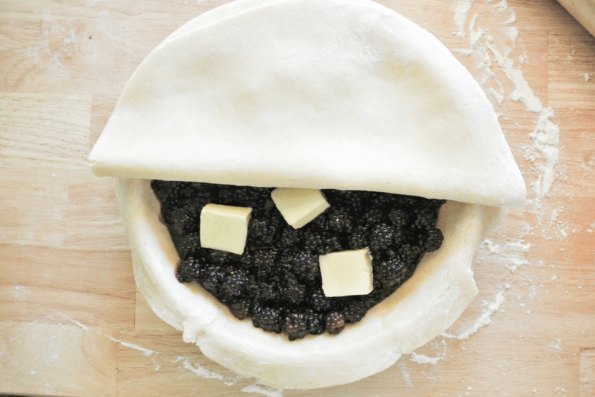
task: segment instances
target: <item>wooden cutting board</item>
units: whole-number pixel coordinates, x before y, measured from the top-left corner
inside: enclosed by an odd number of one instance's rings
[[[268,390],[209,361],[193,346],[183,343],[181,335],[156,317],[135,288],[130,255],[111,180],[94,178],[87,169],[86,156],[103,128],[126,81],[145,56],[171,32],[192,18],[227,1],[217,0],[0,0],[0,393],[70,396],[242,396],[252,392],[273,396],[595,396],[595,40],[554,0],[391,0],[379,1],[431,31],[455,54],[487,91],[530,190],[530,203],[522,209],[510,210],[503,224],[482,247],[475,270],[480,295],[447,334],[435,340],[378,375],[344,386],[311,391]]]

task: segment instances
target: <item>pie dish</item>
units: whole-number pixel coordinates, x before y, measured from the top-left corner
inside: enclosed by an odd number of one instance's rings
[[[349,383],[386,369],[403,354],[410,353],[450,327],[477,294],[472,267],[478,247],[502,217],[506,207],[523,205],[526,194],[524,183],[487,97],[466,70],[434,36],[391,10],[367,0],[239,0],[200,16],[171,35],[144,60],[128,83],[113,114],[89,158],[92,171],[99,176],[116,176],[116,190],[129,236],[137,286],[157,315],[183,333],[184,341],[197,344],[206,356],[242,375],[256,377],[262,384],[282,388],[315,388]],[[281,335],[267,333],[233,317],[226,308],[197,284],[180,284],[174,275],[179,258],[166,228],[159,220],[160,205],[150,188],[151,178],[270,187],[290,187],[370,190],[448,200],[440,212],[437,226],[444,233],[444,245],[437,251],[424,256],[413,276],[391,296],[370,310],[362,321],[346,328],[339,336],[313,335],[291,343]]]

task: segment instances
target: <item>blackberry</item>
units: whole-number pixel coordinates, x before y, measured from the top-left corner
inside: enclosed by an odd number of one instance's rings
[[[326,254],[325,249],[323,243],[322,233],[309,230],[304,233],[304,237],[303,250],[304,252],[309,253],[315,255]]]
[[[319,335],[325,332],[324,316],[322,314],[316,313],[311,310],[307,310],[305,314],[307,323],[307,332],[314,335]]]
[[[225,278],[225,274],[220,266],[210,265],[205,269],[201,283],[205,289],[214,294],[215,294],[217,288]]]
[[[351,250],[357,250],[362,249],[368,246],[367,231],[367,226],[357,226],[349,237],[348,241],[348,245]]]
[[[248,230],[248,244],[251,244],[253,246],[262,246],[266,247],[271,246],[274,240],[275,235],[278,223],[274,218],[270,219],[254,219],[254,218],[250,220]]]
[[[437,217],[437,213],[435,212],[422,211],[417,213],[415,218],[411,225],[413,229],[422,230],[426,230],[434,227],[436,223]]]
[[[326,229],[336,233],[349,233],[353,230],[352,214],[347,208],[343,207],[332,207],[327,211],[326,222]]]
[[[296,305],[302,302],[304,298],[305,286],[299,283],[295,275],[291,273],[286,273],[284,276],[283,283],[281,284],[280,293],[284,300],[291,304]]]
[[[339,334],[345,327],[345,320],[344,315],[338,312],[332,312],[325,315],[325,327],[328,333],[332,335]]]
[[[239,266],[243,267],[245,269],[251,269],[253,266],[253,251],[249,251],[248,249],[245,249],[243,254],[238,257],[240,258],[237,258],[237,262]]]
[[[384,222],[384,215],[382,211],[378,209],[369,209],[369,210],[365,212],[359,220],[358,224],[364,226],[368,227],[370,225],[382,223]]]
[[[405,210],[401,209],[394,208],[389,211],[388,216],[389,219],[392,223],[395,228],[400,229],[406,226],[409,222],[409,215]]]
[[[375,192],[370,192],[369,202],[371,203],[370,207],[381,210],[386,210],[391,207],[394,201],[393,199],[393,195],[387,193]]]
[[[346,323],[355,323],[361,321],[365,315],[368,309],[361,299],[357,298],[353,298],[346,302],[344,306],[343,312]]]
[[[271,189],[265,188],[260,188],[241,186],[236,186],[234,193],[234,198],[235,202],[243,206],[247,206],[253,208],[263,208],[266,201],[270,195]]]
[[[380,288],[375,288],[372,292],[367,295],[365,295],[361,297],[361,301],[365,306],[368,310],[372,308],[373,307],[384,298],[385,294],[384,289]]]
[[[410,264],[416,263],[423,251],[417,246],[412,246],[408,244],[403,244],[399,249],[399,254],[405,263]]]
[[[330,235],[326,234],[325,233],[323,241],[324,251],[325,254],[342,251],[343,249],[340,241],[338,237],[334,235]]]
[[[393,228],[383,223],[381,224],[374,225],[371,229],[368,237],[371,250],[374,251],[384,250],[390,247],[393,241]]]
[[[374,268],[374,279],[377,279],[383,287],[391,287],[395,285],[401,285],[404,281],[407,274],[408,269],[403,261],[399,259],[395,259],[391,261],[384,261]]]
[[[355,214],[360,212],[361,208],[363,208],[363,204],[364,198],[362,194],[366,192],[351,191],[331,190],[330,189],[323,191],[330,205],[329,212],[333,209],[341,207],[345,209],[350,212],[353,217]]]
[[[308,302],[316,312],[320,313],[324,312],[330,308],[332,303],[330,299],[325,295],[321,287],[318,287],[311,293],[308,299]]]
[[[250,301],[246,299],[244,299],[232,303],[229,307],[232,314],[233,315],[240,320],[244,320],[245,318],[249,317],[250,307]]]
[[[226,205],[237,205],[237,202],[235,200],[234,189],[231,187],[222,187],[218,192],[217,200],[216,202],[217,204]]]
[[[327,216],[325,211],[324,213],[320,214],[307,225],[310,229],[310,230],[323,231],[326,229],[327,225]]]
[[[279,248],[291,248],[297,245],[302,239],[302,233],[299,229],[295,229],[290,226],[286,226],[283,230],[275,245]]]
[[[308,328],[308,322],[305,314],[301,313],[289,313],[285,318],[283,322],[283,333],[288,336],[290,341],[302,338],[307,334]]]
[[[274,308],[265,306],[255,305],[252,310],[252,320],[255,327],[261,328],[266,331],[270,332],[281,333],[281,310]]]
[[[275,249],[261,249],[253,252],[252,257],[252,268],[255,273],[256,279],[260,281],[265,280],[271,277],[275,270],[277,266],[277,261],[278,251]]]
[[[173,208],[167,211],[167,216],[164,215],[164,219],[168,225],[171,232],[180,235],[184,233],[197,232],[199,231],[200,221],[200,212],[201,208],[197,207],[190,203],[186,203],[182,206]]]
[[[400,246],[406,242],[408,237],[406,231],[402,229],[393,228],[393,247],[397,247]]]
[[[234,254],[224,251],[223,251],[212,249],[209,250],[209,256],[211,261],[218,264],[223,264],[229,261],[234,255]]]
[[[292,262],[292,269],[293,273],[297,276],[299,280],[308,283],[312,283],[320,277],[320,274],[318,261],[318,257],[311,254],[300,252],[298,252],[293,255]]]
[[[400,258],[397,251],[391,248],[387,248],[389,249],[384,250],[381,257],[377,259],[381,259],[391,261],[396,259],[400,259]]]
[[[320,335],[324,332],[323,316],[310,310],[304,310],[306,311],[289,312],[285,317],[283,324],[283,333],[288,335],[290,341],[302,338],[308,334]]]
[[[432,228],[427,231],[427,235],[421,239],[420,244],[423,248],[425,252],[431,252],[435,251],[439,249],[443,241],[443,235],[440,229]]]
[[[287,273],[293,273],[294,260],[294,256],[295,252],[291,250],[287,249],[281,252],[278,258],[278,263],[276,263],[276,275],[283,275]]]
[[[189,257],[187,260],[181,261],[177,268],[177,272],[176,276],[178,281],[182,283],[187,283],[193,281],[197,281],[201,279],[205,269],[205,264],[203,258],[197,258]]]
[[[159,180],[153,180],[150,185],[160,203],[164,203],[166,202],[168,197],[169,197],[170,191],[168,182]]]
[[[174,241],[176,249],[181,259],[185,260],[191,256],[195,256],[199,252],[201,251],[200,237],[199,233],[189,233],[191,234],[184,235],[178,239]]]
[[[253,295],[255,300],[262,301],[274,302],[280,300],[279,291],[279,283],[276,279],[268,282],[256,282],[256,291]]]
[[[222,281],[219,287],[218,292],[221,297],[224,301],[230,301],[233,299],[242,295],[249,281],[248,277],[243,269],[232,268],[227,269],[225,278]]]
[[[157,197],[161,203],[165,203],[172,206],[175,206],[181,202],[192,197],[194,193],[193,184],[188,182],[166,181],[153,181],[151,185]]]

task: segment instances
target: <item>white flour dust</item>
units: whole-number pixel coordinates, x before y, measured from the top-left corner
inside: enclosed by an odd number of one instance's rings
[[[177,356],[172,360],[172,354],[156,351],[100,333],[62,313],[57,313],[64,319],[78,326],[86,332],[92,332],[111,341],[129,349],[136,350],[146,357],[151,357],[156,371],[160,370],[163,365],[172,364],[178,364],[177,369],[188,371],[203,379],[214,379],[219,380],[228,386],[232,386],[242,379],[246,379],[245,377],[238,375],[234,377],[230,377],[209,369],[197,363],[193,363],[190,357]],[[256,383],[246,387],[242,391],[248,393],[258,393],[263,394],[268,397],[282,397],[283,393],[282,389],[273,389]]]
[[[283,397],[283,389],[276,389],[256,383],[253,384],[245,387],[240,391],[247,393],[255,393],[262,394],[268,397]]]
[[[136,350],[142,353],[146,358],[154,354],[163,354],[158,352],[133,344],[120,340],[114,338],[108,335],[103,334],[95,331],[92,331],[100,336],[107,338],[113,342],[121,345],[130,349]],[[91,330],[88,326],[86,326],[79,322],[61,313],[58,313],[61,317],[69,321],[83,329],[86,333]]]
[[[423,354],[417,354],[413,351],[409,360],[414,362],[418,364],[432,364],[434,365],[438,363],[443,357],[440,356],[431,358]]]
[[[483,309],[480,315],[472,326],[467,330],[462,332],[457,335],[446,333],[443,334],[443,337],[450,339],[454,339],[463,340],[474,334],[481,328],[491,323],[491,316],[499,309],[501,304],[506,300],[502,291],[498,291],[491,302],[485,301],[482,302]]]
[[[492,242],[490,239],[486,239],[482,244],[481,249],[478,255],[478,262],[483,262],[486,258],[486,252],[488,256],[493,255],[498,257],[499,261],[513,273],[520,267],[524,265],[529,265],[529,261],[523,255],[529,252],[531,245],[530,243],[525,243],[522,238],[518,241],[505,243],[503,246]]]
[[[454,21],[457,28],[457,37],[463,39],[465,38],[464,27],[468,16],[472,6],[475,0],[458,0],[456,4],[455,9]]]
[[[556,341],[549,344],[548,345],[548,346],[553,348],[559,352],[560,352],[561,348],[561,338],[557,338]]]
[[[71,75],[71,71],[68,65],[73,63],[73,59],[78,55],[79,49],[79,38],[75,29],[69,20],[63,19],[55,19],[49,11],[42,11],[42,18],[43,21],[40,44],[40,57],[44,60],[46,69],[50,72],[53,78],[69,78]]]
[[[537,113],[533,132],[528,135],[534,143],[525,147],[525,159],[531,161],[537,178],[529,183],[535,196],[529,203],[533,206],[539,223],[543,214],[540,201],[548,195],[555,179],[555,172],[559,162],[559,127],[551,121],[556,116],[551,108],[544,108],[541,101],[534,93],[530,87],[521,69],[515,65],[515,61],[510,56],[515,49],[515,43],[519,36],[518,30],[514,25],[516,21],[516,13],[508,8],[507,1],[503,0],[492,6],[496,18],[501,17],[495,24],[506,39],[504,44],[489,35],[490,29],[476,29],[477,13],[472,17],[468,24],[468,48],[453,50],[458,54],[464,56],[471,56],[475,61],[476,67],[482,74],[480,81],[487,93],[497,101],[498,105],[502,105],[504,99],[503,84],[492,70],[494,62],[508,81],[513,84],[513,90],[508,97],[513,101],[523,103],[529,112]],[[455,4],[454,13],[454,20],[457,38],[465,39],[465,29],[470,12],[475,0],[460,0]],[[519,58],[519,64],[528,64],[528,58],[526,52]]]
[[[19,300],[24,301],[28,299],[30,294],[30,291],[23,286],[21,285],[14,285],[13,288],[14,289],[13,298]]]
[[[405,382],[406,386],[410,387],[414,386],[411,380],[411,378],[407,370],[407,366],[404,357],[401,357],[397,363],[397,366],[402,377]]]

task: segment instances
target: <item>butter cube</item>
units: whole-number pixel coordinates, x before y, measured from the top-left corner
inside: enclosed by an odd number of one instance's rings
[[[275,204],[288,224],[297,229],[302,227],[322,213],[330,206],[321,191],[316,189],[284,188],[276,188],[271,195],[272,199]]]
[[[251,211],[252,208],[238,207],[214,204],[208,204],[201,210],[200,223],[200,238],[202,247],[225,251],[241,255],[244,250],[246,242]]]
[[[368,248],[364,249],[338,252],[320,256],[319,261],[322,278],[322,286],[324,293],[327,297],[334,297],[358,295],[365,295],[369,293],[373,290],[373,282],[372,259],[370,252]]]

